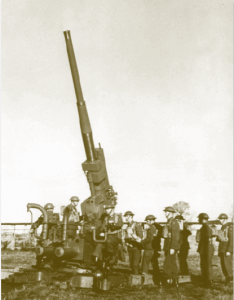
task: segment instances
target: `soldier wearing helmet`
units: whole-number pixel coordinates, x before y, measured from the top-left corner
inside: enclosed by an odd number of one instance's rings
[[[174,218],[179,222],[180,228],[180,247],[179,251],[178,256],[180,267],[180,274],[183,275],[189,275],[187,260],[188,254],[190,248],[189,246],[188,237],[192,234],[188,227],[189,226],[184,223],[185,220],[183,216],[182,215],[178,215]]]
[[[115,265],[118,261],[118,245],[122,243],[122,242],[118,235],[121,231],[121,230],[123,223],[121,215],[117,215],[118,219],[116,223],[115,222],[114,205],[106,205],[105,208],[106,212],[102,214],[101,218],[100,219],[102,223],[102,225],[98,228],[97,232],[99,232],[100,236],[104,236],[104,232],[107,232],[107,239],[105,243],[106,244],[97,244],[97,245],[93,253],[96,263],[100,258],[102,253],[104,248],[105,248],[105,255],[110,265]]]
[[[163,238],[165,238],[164,245],[165,259],[163,268],[165,273],[167,276],[167,283],[170,284],[174,283],[177,287],[178,285],[178,270],[176,262],[176,255],[180,247],[179,243],[180,239],[180,229],[178,221],[173,218],[174,214],[176,213],[175,209],[171,206],[164,208],[165,216],[167,219],[167,223],[165,227],[163,229]]]
[[[212,259],[213,257],[214,251],[214,247],[212,241],[212,230],[208,223],[209,216],[205,213],[199,213],[198,218],[199,222],[202,226],[200,230],[200,239],[197,252],[201,253],[200,254],[200,259],[201,271],[204,284],[205,287],[212,287],[213,275]]]
[[[141,241],[142,247],[143,245],[144,252],[142,260],[142,274],[148,274],[149,268],[149,264],[152,260],[154,253],[154,249],[153,251],[152,243],[155,236],[156,238],[157,233],[156,229],[153,224],[155,221],[156,217],[153,215],[147,215],[145,219],[146,225],[145,223],[146,234],[146,238]]]
[[[221,230],[219,234],[217,239],[219,242],[219,253],[222,271],[226,279],[226,283],[228,284],[232,279],[233,281],[233,226],[232,222],[228,222],[228,217],[225,213],[221,213],[218,218],[220,221],[222,225]]]
[[[132,272],[132,274],[137,275],[139,274],[139,266],[141,255],[141,251],[142,245],[140,244],[143,237],[143,233],[141,225],[134,221],[133,222],[133,218],[134,214],[130,211],[126,211],[128,212],[125,212],[124,216],[126,220],[127,226],[125,229],[123,239],[123,244],[125,248],[127,247],[129,254],[129,259],[130,265]]]
[[[51,203],[46,203],[48,204],[44,205],[44,209],[46,210],[48,216],[48,220],[51,221],[53,221],[53,213],[54,205]],[[32,224],[30,232],[32,232],[36,229],[42,224],[43,224],[44,218],[42,214],[38,219],[37,221]]]
[[[77,208],[79,201],[80,201],[78,197],[77,196],[73,196],[70,198],[71,204],[67,207],[69,207],[69,222],[79,222],[80,218],[79,216],[80,216],[78,211]]]

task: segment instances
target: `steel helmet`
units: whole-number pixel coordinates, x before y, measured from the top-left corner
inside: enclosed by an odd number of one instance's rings
[[[125,211],[124,217],[129,216],[127,215],[133,216],[134,215],[131,211],[127,211],[126,213]]]
[[[167,212],[176,213],[176,209],[175,211],[174,207],[170,206],[168,208],[167,206],[164,210],[164,212]]]
[[[76,196],[72,196],[70,199],[70,201],[79,202],[80,201],[78,197]]]
[[[218,218],[219,219],[228,219],[228,218],[227,214],[223,213],[221,213]]]
[[[209,218],[208,214],[204,213],[200,213],[198,216],[199,219],[209,219]]]
[[[153,215],[147,215],[145,219],[145,221],[150,220],[154,220],[157,218]]]
[[[54,209],[54,205],[51,203],[47,203],[44,207],[46,210],[53,209]]]
[[[178,215],[174,218],[177,220],[185,220],[183,216],[182,215]]]

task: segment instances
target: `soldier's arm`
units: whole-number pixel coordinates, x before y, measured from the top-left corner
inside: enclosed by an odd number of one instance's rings
[[[178,250],[180,248],[179,244],[180,236],[180,230],[179,223],[175,220],[173,220],[171,224],[171,244],[170,249]]]
[[[228,244],[226,252],[234,253],[233,252],[233,225],[231,225],[229,226],[228,235]]]
[[[43,223],[44,217],[42,216],[40,216],[36,222],[32,224],[31,229],[35,230],[36,229]]]
[[[205,242],[208,243],[209,243],[209,242],[212,237],[212,230],[208,224],[207,223],[203,224],[205,225],[204,228],[204,232]]]

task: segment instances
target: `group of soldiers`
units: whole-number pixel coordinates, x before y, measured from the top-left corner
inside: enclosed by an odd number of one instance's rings
[[[190,247],[188,237],[192,234],[183,216],[179,215],[175,216],[176,212],[173,207],[166,207],[164,210],[167,223],[163,226],[155,222],[156,218],[153,214],[146,216],[145,221],[144,230],[140,223],[133,221],[134,215],[131,211],[127,211],[124,215],[125,219],[125,223],[122,227],[122,240],[117,235],[109,234],[106,243],[105,248],[110,257],[115,257],[115,251],[117,244],[121,245],[129,254],[129,261],[132,274],[136,275],[141,274],[149,275],[149,265],[152,264],[153,268],[153,278],[155,284],[161,285],[163,280],[159,267],[159,259],[161,250],[161,239],[165,239],[163,249],[165,256],[163,267],[164,274],[167,279],[165,283],[178,285],[178,281],[179,275],[189,275],[187,259]],[[228,284],[233,278],[233,224],[228,221],[228,217],[225,213],[220,214],[218,218],[222,225],[221,229],[217,234],[208,223],[209,217],[205,212],[198,215],[198,221],[202,226],[197,232],[197,237],[198,247],[197,251],[200,255],[200,263],[203,282],[205,287],[212,287],[213,283],[213,274],[212,259],[215,251],[213,241],[214,239],[219,242],[219,253],[222,271]],[[101,224],[103,232],[108,223],[109,214],[104,214],[102,220],[105,222]],[[177,256],[179,262],[180,270],[177,266]]]
[[[129,261],[132,275],[149,274],[149,265],[152,264],[153,270],[153,279],[155,284],[160,285],[166,277],[166,283],[178,285],[178,281],[179,275],[189,275],[187,260],[189,249],[189,244],[188,237],[192,234],[182,215],[176,215],[175,208],[168,206],[164,210],[167,221],[165,227],[154,221],[157,219],[154,215],[148,215],[145,219],[144,230],[141,223],[134,221],[134,215],[130,210],[124,213],[125,222],[120,218],[114,221],[114,206],[110,205],[105,207],[105,211],[98,220],[96,234],[99,240],[104,239],[105,233],[107,236],[105,242],[95,243],[95,248],[92,255],[94,264],[103,259],[103,255],[108,259],[109,265],[113,265],[118,262],[119,250],[129,253]],[[228,216],[224,213],[219,215],[218,219],[220,220],[222,227],[218,234],[213,231],[212,227],[208,224],[209,216],[205,213],[201,213],[198,217],[199,222],[202,226],[197,233],[198,250],[200,257],[200,263],[202,276],[205,287],[212,287],[213,275],[212,259],[214,254],[214,247],[213,242],[214,236],[219,243],[219,253],[222,271],[228,284],[233,278],[233,224],[228,221]],[[69,222],[81,222],[77,208],[79,198],[75,196],[71,198]],[[163,249],[165,256],[163,267],[163,273],[160,272],[159,265],[159,256]],[[36,228],[44,221],[40,218],[33,224],[32,229]],[[53,210],[53,205],[49,203],[45,207],[46,211]],[[161,242],[163,238],[165,244],[161,250]],[[58,214],[53,214],[53,218],[58,219]],[[178,270],[177,263],[177,257],[179,262],[180,270]]]

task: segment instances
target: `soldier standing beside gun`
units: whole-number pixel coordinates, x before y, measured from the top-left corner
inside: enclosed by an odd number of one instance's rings
[[[172,207],[166,207],[164,210],[166,218],[167,218],[167,225],[164,227],[163,232],[163,238],[165,238],[164,244],[165,258],[163,269],[168,278],[167,281],[168,285],[174,282],[178,287],[178,270],[176,262],[176,256],[177,252],[179,249],[180,234],[180,230],[179,223],[173,218],[173,214],[176,213],[175,209]],[[164,232],[168,230],[167,234]]]
[[[145,219],[146,223],[147,234],[146,238],[141,241],[144,251],[144,253],[142,261],[142,273],[144,274],[148,274],[149,266],[149,264],[152,260],[154,253],[154,251],[152,247],[152,243],[153,239],[157,234],[156,228],[154,227],[153,223],[154,223],[156,218],[152,215],[148,215]]]
[[[141,243],[140,245],[143,235],[143,231],[141,225],[136,223],[133,219],[134,214],[130,211],[127,211],[124,215],[128,224],[128,225],[125,231],[126,236],[125,237],[124,241],[128,247],[129,255],[129,259],[130,265],[132,272],[132,274],[137,275],[139,274],[139,266],[141,254]]]
[[[201,213],[198,215],[199,223],[203,225],[202,226],[200,230],[200,240],[197,252],[201,253],[200,254],[200,261],[201,269],[203,280],[205,287],[212,287],[213,273],[212,260],[214,252],[214,247],[212,241],[212,230],[208,224],[207,221],[208,223],[209,216],[205,213]]]
[[[226,284],[228,284],[232,279],[233,281],[233,225],[230,221],[230,223],[226,222],[228,221],[228,217],[226,214],[222,213],[223,214],[220,214],[218,218],[220,221],[222,225],[221,229],[221,233],[218,237],[217,240],[220,242],[219,247],[219,253],[221,264],[222,271],[226,279]]]
[[[178,255],[178,257],[180,265],[180,274],[183,275],[189,275],[188,268],[187,260],[188,254],[190,248],[189,246],[188,237],[192,234],[190,230],[188,228],[186,224],[184,224],[184,220],[183,216],[179,215],[174,218],[179,222],[180,228],[180,247]]]

